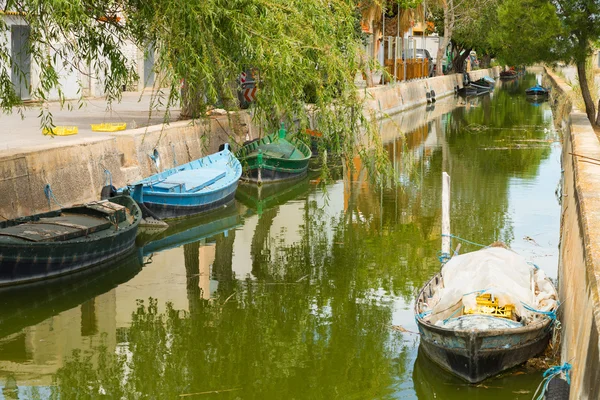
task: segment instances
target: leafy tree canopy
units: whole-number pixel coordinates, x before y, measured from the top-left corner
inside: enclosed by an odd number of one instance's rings
[[[560,57],[557,38],[564,35],[562,26],[553,4],[546,0],[504,0],[497,10],[499,27],[492,32],[491,43],[497,50],[497,56],[503,62],[509,65],[527,65],[543,61],[557,61]]]
[[[260,89],[258,93],[256,115],[273,122],[283,118],[306,121],[307,117],[304,105],[309,88],[317,108],[325,109],[335,102],[344,105],[355,104],[353,79],[358,68],[360,37],[356,29],[356,4],[354,0],[171,0],[111,0],[100,2],[85,0],[8,0],[5,9],[19,13],[31,28],[31,51],[33,63],[40,66],[40,83],[33,93],[38,99],[46,99],[51,91],[57,90],[62,97],[59,71],[68,72],[80,71],[101,77],[109,100],[118,98],[123,85],[138,78],[128,61],[120,44],[129,39],[142,48],[154,48],[157,54],[155,68],[159,74],[159,85],[170,88],[166,106],[177,104],[182,80],[184,82],[183,107],[188,116],[199,117],[209,105],[219,105],[226,108],[236,108],[237,76],[249,67],[256,71]],[[10,82],[10,43],[3,42],[1,52],[5,61],[0,66],[0,104],[6,112],[20,103]],[[5,18],[0,29],[9,30]]]

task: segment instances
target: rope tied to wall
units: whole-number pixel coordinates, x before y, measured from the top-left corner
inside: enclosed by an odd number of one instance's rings
[[[48,206],[51,211],[51,200],[54,201],[59,208],[64,208],[54,195],[52,190],[50,184],[46,184],[44,188],[44,193],[48,201]]]

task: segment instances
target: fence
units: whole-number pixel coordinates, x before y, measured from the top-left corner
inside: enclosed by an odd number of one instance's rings
[[[383,38],[383,46],[384,68],[389,75],[389,77],[385,77],[386,84],[390,77],[397,81],[402,81],[429,77],[430,62],[425,55],[423,49],[417,58],[416,43],[414,39],[407,39],[400,37],[387,36]]]

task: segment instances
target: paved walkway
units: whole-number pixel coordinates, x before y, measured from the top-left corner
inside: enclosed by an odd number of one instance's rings
[[[70,111],[65,104],[62,110],[59,102],[49,102],[48,106],[53,116],[54,126],[78,126],[79,133],[71,136],[44,136],[41,129],[39,115],[41,105],[33,103],[23,109],[24,118],[15,110],[10,114],[0,114],[0,153],[12,152],[40,148],[61,146],[93,141],[106,138],[110,133],[92,132],[90,124],[109,122],[127,122],[127,129],[136,128],[163,123],[164,107],[155,107],[150,118],[151,92],[142,93],[123,93],[120,103],[114,103],[111,110],[107,110],[107,104],[104,98],[86,99],[82,108],[78,109],[78,101],[70,101],[74,109]],[[179,108],[171,110],[171,123],[179,119]]]

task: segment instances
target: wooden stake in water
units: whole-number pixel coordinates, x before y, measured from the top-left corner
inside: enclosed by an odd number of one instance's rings
[[[443,172],[442,177],[442,253],[445,254],[450,255],[451,248],[450,227],[450,176],[445,172]]]

